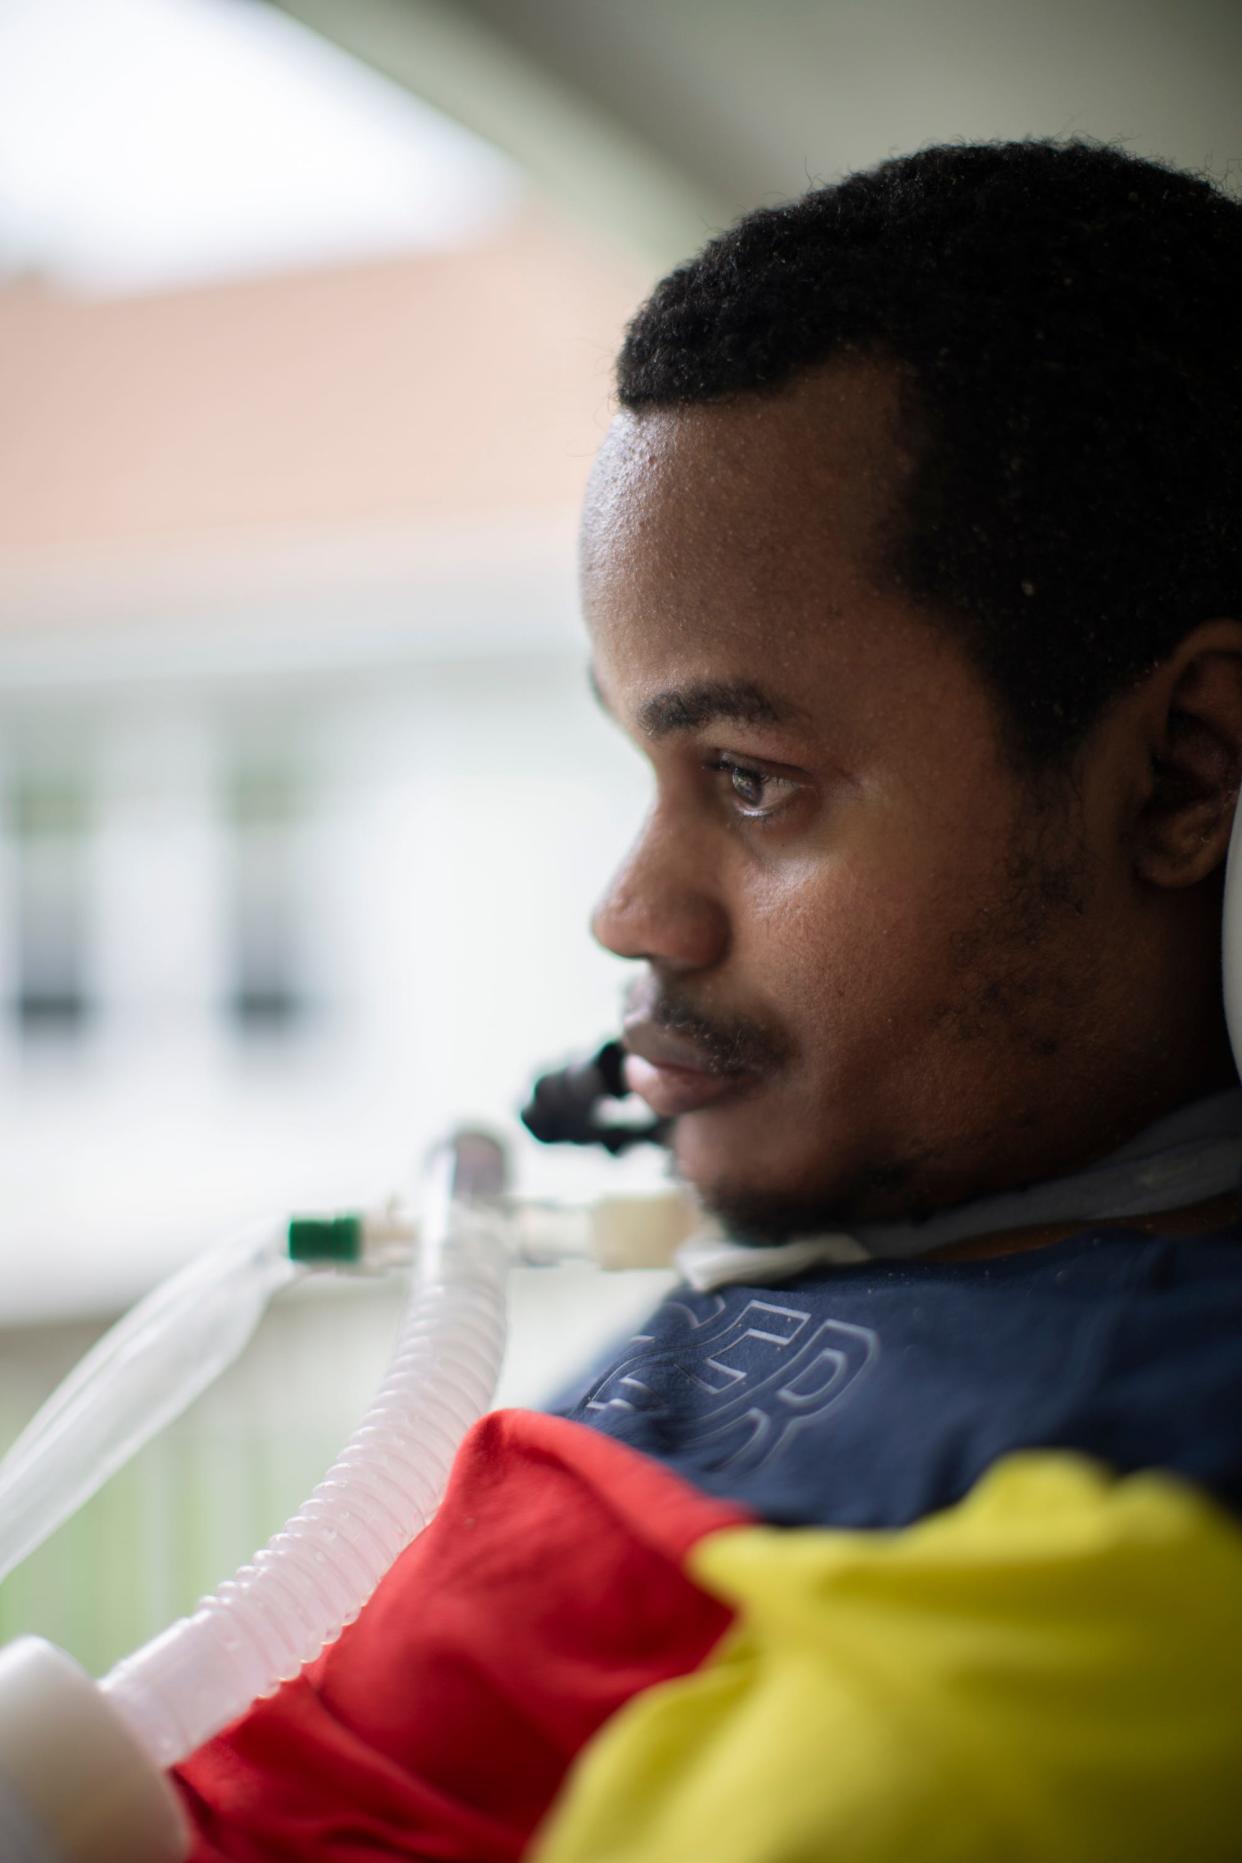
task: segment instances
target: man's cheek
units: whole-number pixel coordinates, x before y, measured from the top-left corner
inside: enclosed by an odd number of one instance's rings
[[[783,916],[773,919],[767,941],[767,961],[773,981],[771,989],[798,1018],[800,1043],[809,1022],[829,1033],[847,1024],[856,1030],[871,1025],[881,1029],[917,992],[929,957],[928,940],[921,935],[919,911],[908,890],[891,878],[879,887],[866,887],[844,872],[830,885],[788,903]]]

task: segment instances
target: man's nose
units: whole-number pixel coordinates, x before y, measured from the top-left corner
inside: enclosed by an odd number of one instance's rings
[[[614,877],[592,914],[591,931],[598,943],[618,956],[645,960],[675,971],[703,970],[720,963],[728,947],[728,920],[721,900],[688,858],[689,850],[656,811]]]

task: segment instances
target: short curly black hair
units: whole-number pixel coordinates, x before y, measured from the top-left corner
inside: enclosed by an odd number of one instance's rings
[[[1006,709],[1017,760],[1045,766],[1066,761],[1112,698],[1164,658],[1193,626],[1213,616],[1242,616],[1242,205],[1206,180],[1092,141],[1027,141],[928,148],[747,216],[659,284],[631,322],[618,362],[618,398],[626,409],[685,406],[782,388],[801,371],[839,355],[871,353],[899,364],[920,445],[888,570],[910,596],[958,630]]]

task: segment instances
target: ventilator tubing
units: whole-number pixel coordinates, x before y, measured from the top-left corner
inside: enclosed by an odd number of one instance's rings
[[[175,1796],[161,1774],[316,1656],[360,1610],[396,1557],[429,1521],[440,1499],[460,1439],[492,1400],[504,1352],[507,1255],[494,1226],[453,1194],[495,1194],[504,1170],[500,1148],[469,1134],[470,1153],[455,1145],[433,1177],[417,1266],[390,1368],[359,1429],[312,1496],[261,1552],[194,1612],[115,1667],[98,1687],[59,1651],[27,1638],[0,1654],[0,1856],[13,1863],[178,1863],[189,1844]]]
[[[162,1767],[173,1765],[263,1695],[293,1676],[354,1618],[402,1549],[429,1521],[439,1503],[460,1438],[491,1403],[504,1352],[506,1258],[486,1224],[472,1224],[467,1207],[453,1203],[444,1183],[441,1212],[430,1211],[409,1305],[388,1374],[354,1437],[312,1495],[268,1545],[194,1612],[113,1669],[100,1686],[145,1751]]]
[[[269,1544],[192,1614],[115,1667],[98,1687],[62,1653],[35,1638],[22,1639],[0,1655],[0,1854],[16,1863],[178,1863],[190,1840],[164,1771],[302,1668],[357,1615],[389,1567],[435,1512],[461,1437],[492,1401],[504,1353],[507,1252],[486,1207],[505,1187],[503,1149],[485,1134],[459,1133],[441,1152],[431,1172],[409,1302],[389,1370],[359,1429],[311,1497]],[[76,1388],[44,1437],[48,1448],[77,1406]]]

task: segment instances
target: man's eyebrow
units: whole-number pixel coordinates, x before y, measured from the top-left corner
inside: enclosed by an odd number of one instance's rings
[[[638,711],[637,723],[643,734],[656,740],[680,731],[696,730],[709,723],[722,722],[781,725],[810,723],[811,715],[803,706],[771,693],[752,681],[701,681],[683,688],[671,688],[644,702]],[[611,716],[615,714],[592,663],[587,666],[588,685],[598,705]]]
[[[751,681],[707,681],[661,692],[644,702],[637,714],[638,727],[647,736],[656,740],[677,732],[694,730],[719,722],[747,725],[784,725],[808,722],[810,715],[803,707],[769,692]]]

